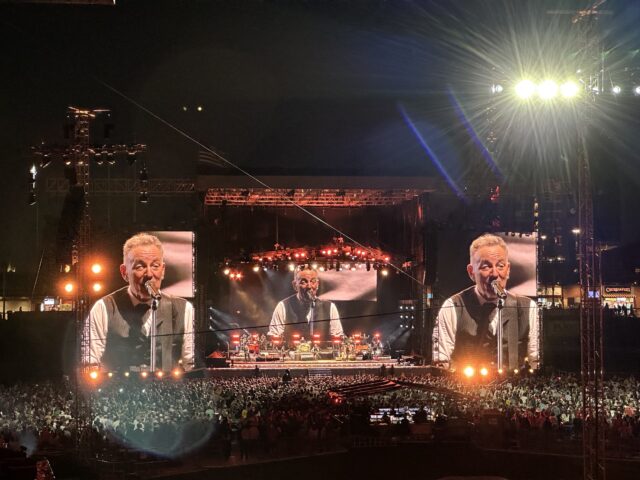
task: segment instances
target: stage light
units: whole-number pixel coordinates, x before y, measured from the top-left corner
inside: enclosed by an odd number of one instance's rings
[[[572,233],[576,235],[580,234],[580,230],[581,229],[577,228],[577,227],[572,229]]]
[[[99,282],[95,282],[94,284],[93,282],[92,288],[93,292],[98,293],[101,291],[102,291],[102,284]]]
[[[531,368],[528,370],[530,374],[533,374],[534,372],[533,368]]]
[[[488,375],[488,369],[486,367],[482,367],[479,372],[482,377],[483,375],[483,377]]]
[[[94,263],[91,267],[91,269],[92,273],[97,274],[101,273],[102,269],[102,266],[98,263]]]
[[[165,373],[161,370],[158,370],[156,373],[156,377],[160,379],[163,378],[164,374]]]
[[[225,268],[223,271],[223,273],[226,277],[227,276],[230,274],[230,270],[229,268]]]
[[[469,378],[473,377],[475,373],[475,369],[471,366],[468,366],[464,368],[463,373],[467,378]]]
[[[141,373],[141,377],[146,379],[148,376],[150,374],[146,371],[142,371]]]
[[[553,98],[557,95],[558,91],[558,86],[554,81],[550,80],[544,80],[538,87],[538,93],[540,97],[544,100],[548,100]]]
[[[71,282],[67,282],[66,284],[65,282],[64,288],[65,292],[70,293],[72,293],[74,290],[74,284]]]
[[[107,376],[110,378],[114,377],[113,376],[113,372],[108,372]]]
[[[296,267],[294,263],[289,263],[288,266],[289,271],[294,271]]]
[[[514,374],[518,374],[519,373],[519,369],[515,368],[513,371]]]
[[[498,369],[498,374],[501,375],[504,373],[504,370],[501,368]]]
[[[383,268],[381,271],[381,275],[386,277],[387,275],[388,277],[389,272],[387,268]]]
[[[619,95],[622,91],[621,87],[617,85],[614,85],[612,89],[612,93],[615,95]]]
[[[636,86],[633,88],[633,92],[635,96],[640,96],[640,86]]]
[[[253,267],[253,271],[257,273],[260,271],[260,266],[258,265],[254,265]]]
[[[317,270],[318,269],[318,265],[317,263],[313,263],[312,262],[311,267],[313,270]]]
[[[522,99],[527,99],[531,97],[535,92],[535,86],[533,82],[529,80],[522,80],[516,85],[515,89],[516,95]]]
[[[180,378],[182,375],[182,371],[179,369],[177,368],[172,371],[173,378]]]
[[[561,95],[565,98],[571,98],[577,96],[579,92],[579,88],[578,84],[572,81],[567,81],[561,85],[560,89]]]
[[[130,375],[130,372],[124,372],[124,375],[127,379]]]
[[[97,380],[98,378],[98,371],[94,370],[89,373],[89,377],[93,380]]]

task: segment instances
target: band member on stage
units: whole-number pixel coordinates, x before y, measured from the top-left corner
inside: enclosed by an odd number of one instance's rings
[[[534,369],[538,363],[539,354],[538,333],[538,316],[536,303],[527,297],[510,293],[506,289],[510,271],[507,245],[501,237],[489,234],[485,234],[475,239],[470,246],[470,262],[467,267],[467,273],[475,285],[456,294],[446,300],[439,311],[433,334],[433,363],[448,367],[453,367],[462,362],[487,363],[495,362],[497,357],[497,343],[496,338],[498,318],[501,317],[503,328],[503,365],[511,369],[518,368],[525,364],[525,358]]]
[[[180,364],[186,370],[191,370],[194,362],[194,337],[193,333],[194,311],[192,304],[184,299],[166,294],[160,290],[165,270],[162,245],[158,237],[145,233],[139,233],[128,239],[123,246],[123,262],[120,268],[121,276],[128,285],[98,300],[91,309],[85,324],[85,335],[89,333],[88,352],[83,352],[83,359],[87,359],[90,364],[112,369],[123,369],[133,366],[149,365],[150,347],[149,337],[154,301],[156,307],[157,369],[170,370]]]
[[[268,332],[268,336],[283,336],[288,325],[290,330],[294,330],[309,338],[313,338],[313,334],[320,334],[323,339],[328,340],[333,336],[343,336],[344,334],[337,307],[332,302],[320,300],[317,295],[320,282],[317,271],[312,269],[296,270],[292,284],[296,293],[278,303],[273,313]]]

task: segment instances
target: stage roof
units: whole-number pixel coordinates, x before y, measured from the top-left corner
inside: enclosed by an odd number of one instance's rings
[[[382,177],[324,176],[261,176],[256,180],[246,176],[198,176],[196,190],[205,192],[204,201],[205,205],[218,206],[249,206],[282,207],[298,205],[309,207],[351,207],[396,205],[413,199],[423,194],[442,190],[442,184],[438,179],[431,177]]]

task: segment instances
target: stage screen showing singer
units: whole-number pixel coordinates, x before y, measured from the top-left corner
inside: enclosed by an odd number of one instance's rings
[[[483,367],[508,369],[537,368],[539,358],[539,333],[538,310],[535,301],[536,289],[535,264],[536,260],[535,235],[511,236],[495,234],[484,234],[476,237],[469,243],[466,270],[468,279],[465,287],[442,302],[436,317],[432,339],[432,357],[435,364],[448,368]]]
[[[193,297],[193,243],[194,237],[192,232],[141,232],[125,240],[122,249],[122,261],[119,271],[123,286],[96,301],[85,320],[82,362],[106,370],[121,370],[138,369],[169,371],[178,368],[187,371],[194,367],[194,308],[189,298]]]

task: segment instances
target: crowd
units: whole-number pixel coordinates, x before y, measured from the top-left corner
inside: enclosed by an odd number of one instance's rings
[[[581,381],[573,375],[516,377],[484,384],[473,384],[451,376],[415,375],[394,378],[403,387],[379,394],[338,399],[327,394],[331,389],[379,379],[374,374],[322,378],[296,377],[284,382],[278,377],[257,377],[194,379],[175,381],[109,381],[85,394],[77,404],[70,381],[0,386],[0,430],[5,448],[34,450],[50,447],[63,449],[73,445],[75,412],[91,405],[91,439],[98,450],[115,446],[169,457],[179,456],[193,449],[212,448],[227,459],[235,448],[242,459],[260,453],[274,455],[331,448],[354,435],[378,435],[386,429],[396,435],[411,434],[411,425],[431,424],[436,434],[449,425],[465,423],[473,433],[482,427],[484,418],[491,416],[500,420],[497,426],[505,432],[505,438],[521,438],[523,445],[531,432],[576,438],[581,434]],[[640,415],[637,409],[640,397],[640,385],[635,378],[623,378],[605,381],[603,403],[607,421],[607,435],[612,446],[622,443],[637,445],[640,438]]]

